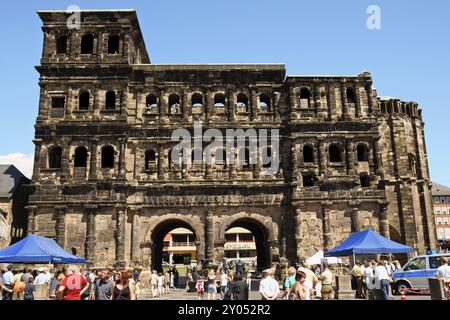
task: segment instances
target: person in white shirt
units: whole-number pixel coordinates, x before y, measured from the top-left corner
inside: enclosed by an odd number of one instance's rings
[[[375,278],[376,280],[379,284],[383,297],[384,300],[390,300],[389,291],[390,276],[389,276],[388,272],[387,267],[383,261],[380,261],[375,269]]]
[[[262,297],[262,300],[273,300],[277,299],[278,295],[279,295],[280,291],[279,285],[277,281],[271,277],[272,273],[271,269],[267,269],[263,271],[264,277],[264,278],[260,283],[259,291]]]
[[[222,270],[220,278],[220,286],[221,300],[224,300],[225,295],[228,289],[228,276],[225,270]]]
[[[437,274],[435,275],[439,278],[441,278],[444,280],[445,288],[445,294],[448,300],[449,298],[450,300],[450,267],[448,264],[448,258],[446,257],[441,257],[440,259],[441,265],[437,270]]]
[[[34,285],[49,284],[50,282],[50,280],[48,276],[46,275],[45,271],[46,270],[42,267],[38,269],[39,275],[35,277]]]
[[[372,261],[372,264],[367,261],[365,261],[365,267],[363,276],[364,282],[364,287],[365,295],[369,300],[373,300],[374,298],[375,281],[374,274],[374,269],[376,265],[374,261]]]

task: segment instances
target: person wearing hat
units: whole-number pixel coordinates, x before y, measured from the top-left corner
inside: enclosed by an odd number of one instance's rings
[[[291,289],[294,285],[296,282],[296,271],[294,267],[289,267],[288,272],[288,274],[284,281],[284,291],[282,299],[283,298],[284,298],[288,299],[288,295]]]
[[[45,275],[45,271],[46,271],[44,267],[40,267],[38,270],[39,273],[37,277],[35,278],[34,285],[47,284],[49,284],[50,280],[46,274]]]
[[[280,290],[279,285],[277,281],[271,277],[272,273],[272,269],[267,269],[263,271],[264,278],[260,283],[259,291],[262,297],[262,300],[275,300],[278,296],[280,292]]]
[[[446,257],[440,257],[441,266],[439,267],[438,267],[436,276],[439,278],[443,278],[444,279],[445,287],[445,292],[447,299],[450,299],[450,267],[448,264],[448,258]]]

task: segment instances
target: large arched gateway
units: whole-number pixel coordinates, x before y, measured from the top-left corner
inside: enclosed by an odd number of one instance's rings
[[[260,271],[271,267],[271,256],[269,240],[269,235],[265,227],[255,220],[242,218],[244,219],[239,219],[231,223],[231,224],[227,229],[227,231],[236,228],[242,228],[246,230],[250,231],[253,236],[254,240],[254,244],[256,247],[256,255],[257,269]],[[252,249],[250,239],[248,244],[242,241],[238,242],[240,244],[247,244],[249,248],[242,247],[245,251],[249,251]],[[242,257],[238,256],[235,258],[238,259]],[[233,244],[228,241],[227,244]]]
[[[151,236],[151,241],[152,245],[151,252],[152,252],[151,259],[151,265],[152,269],[160,271],[162,270],[163,262],[163,255],[165,243],[164,238],[172,231],[178,229],[186,229],[190,231],[193,235],[193,237],[187,237],[188,241],[179,243],[177,245],[181,247],[186,246],[186,249],[195,246],[196,240],[195,242],[196,235],[194,229],[186,222],[181,220],[173,219],[168,219],[158,224],[154,229]],[[193,242],[189,245],[189,239]]]

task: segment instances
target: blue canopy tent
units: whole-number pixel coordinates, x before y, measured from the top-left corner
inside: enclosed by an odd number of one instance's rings
[[[324,254],[324,256],[346,256],[358,254],[374,254],[409,253],[413,252],[413,248],[390,240],[380,235],[371,229],[370,229],[352,234],[350,237],[338,246]]]
[[[59,264],[68,263],[86,263],[85,259],[73,255],[67,252],[57,244],[54,240],[40,236],[34,235],[33,234],[26,237],[20,241],[0,251],[0,263],[55,263]]]

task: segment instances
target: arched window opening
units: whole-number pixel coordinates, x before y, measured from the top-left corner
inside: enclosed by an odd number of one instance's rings
[[[67,52],[67,40],[68,40],[67,36],[59,36],[56,40],[56,53],[59,54],[66,54]]]
[[[101,161],[101,167],[104,168],[110,168],[108,169],[114,168],[114,159],[115,155],[114,154],[115,152],[113,147],[111,146],[106,146],[102,148],[101,156],[102,154]]]
[[[352,88],[347,88],[346,91],[347,102],[350,103],[356,103],[356,94],[354,89]]]
[[[84,147],[77,147],[75,151],[74,167],[79,168],[86,168],[87,166],[87,159],[88,153],[86,148]]]
[[[330,162],[342,162],[342,158],[341,151],[338,145],[334,144],[331,144],[329,148],[329,154]]]
[[[225,108],[225,95],[221,93],[219,93],[214,96],[214,107],[217,108]]]
[[[303,148],[303,162],[306,163],[313,163],[314,161],[313,148],[311,146],[305,145]]]
[[[368,175],[364,174],[363,174],[361,175],[360,176],[360,183],[361,187],[366,188],[370,187],[370,177]]]
[[[312,187],[316,184],[315,183],[314,175],[310,174],[307,174],[302,177],[303,179],[303,186],[306,187]]]
[[[403,103],[401,109],[403,114],[406,114],[406,108],[404,104]]]
[[[158,111],[157,96],[152,94],[148,94],[146,98],[146,106],[150,111],[152,113],[157,113]]]
[[[116,105],[116,95],[114,91],[108,91],[106,94],[105,105],[105,109],[110,110],[114,110]]]
[[[110,35],[108,41],[108,54],[117,54],[119,53],[119,49],[120,39],[118,35]]]
[[[81,42],[81,54],[93,54],[94,46],[94,36],[90,34],[86,34],[88,35],[83,36]]]
[[[239,93],[237,97],[237,101],[236,105],[238,113],[239,112],[247,112],[248,104],[248,99],[247,95],[243,93]]]
[[[381,113],[385,114],[386,112],[386,104],[382,102],[381,105]]]
[[[180,107],[180,97],[176,94],[171,94],[169,97],[169,103],[170,113],[173,114],[178,114],[181,112]]]
[[[203,111],[203,96],[199,93],[194,93],[191,98],[192,113],[197,114],[201,114]]]
[[[79,110],[88,110],[89,108],[90,100],[90,96],[89,92],[85,91],[83,92],[81,92],[79,96]]]
[[[59,169],[61,168],[62,158],[62,148],[58,146],[57,146],[50,148],[48,155],[48,165],[49,169]]]
[[[269,96],[265,94],[261,94],[259,97],[259,103],[261,111],[265,112],[270,110],[270,98]]]
[[[309,108],[310,104],[310,96],[311,98],[310,90],[307,88],[302,88],[300,91],[300,108]]]
[[[357,147],[357,161],[360,162],[364,162],[368,161],[368,151],[366,145],[362,144],[359,144]]]
[[[150,170],[154,168],[156,164],[156,154],[154,150],[148,150],[145,154],[145,170]]]

